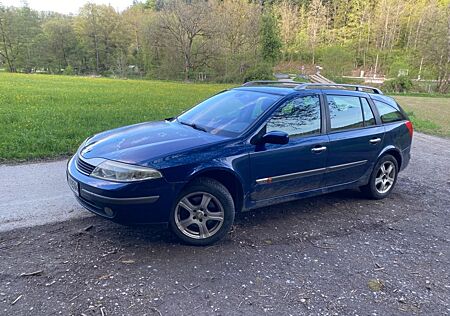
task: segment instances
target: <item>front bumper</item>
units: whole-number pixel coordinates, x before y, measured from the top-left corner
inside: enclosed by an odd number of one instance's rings
[[[169,213],[173,203],[182,185],[181,183],[169,183],[164,178],[137,182],[121,183],[108,181],[91,177],[77,169],[76,164],[76,154],[69,162],[67,168],[67,179],[73,179],[71,187],[78,201],[83,207],[92,212],[103,217],[110,219],[116,222],[129,224],[134,223],[138,224],[167,222],[169,217]]]

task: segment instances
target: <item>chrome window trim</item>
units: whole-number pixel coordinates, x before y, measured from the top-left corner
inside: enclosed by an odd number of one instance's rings
[[[308,176],[317,175],[317,174],[333,172],[345,169],[362,165],[367,164],[368,160],[359,161],[348,163],[327,167],[308,170],[300,172],[293,173],[276,176],[258,179],[256,181],[257,184],[269,184],[275,182],[290,180]]]

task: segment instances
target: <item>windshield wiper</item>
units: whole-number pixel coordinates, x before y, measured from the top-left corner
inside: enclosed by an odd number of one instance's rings
[[[202,132],[206,132],[208,131],[204,128],[199,126],[194,123],[190,123],[182,121],[181,121],[177,119],[177,121],[181,124],[192,127],[193,128],[197,130],[204,131]]]

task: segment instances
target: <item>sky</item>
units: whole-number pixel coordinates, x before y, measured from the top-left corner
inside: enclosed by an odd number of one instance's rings
[[[73,13],[75,14],[78,13],[79,8],[83,6],[85,3],[89,2],[97,4],[109,4],[117,10],[121,11],[125,9],[132,4],[133,0],[26,0],[26,2],[30,8],[40,11],[52,11],[66,14]],[[15,7],[23,6],[24,0],[0,0],[0,4],[2,4],[5,6],[17,6]]]

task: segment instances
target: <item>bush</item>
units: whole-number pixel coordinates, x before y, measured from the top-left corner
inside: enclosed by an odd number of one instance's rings
[[[328,46],[318,50],[317,54],[319,65],[323,67],[322,73],[326,76],[335,77],[342,76],[348,74],[350,74],[354,66],[353,62],[354,58],[354,52],[348,48],[339,46]]]
[[[244,82],[246,82],[254,80],[274,80],[275,78],[272,71],[272,67],[268,64],[263,63],[258,65],[254,67],[249,68],[244,74]]]
[[[405,57],[401,56],[403,57],[397,57],[389,66],[389,70],[388,74],[390,78],[395,78],[400,75],[400,70],[408,70],[408,71],[413,68],[408,62]]]
[[[309,83],[310,81],[305,78],[306,77],[300,76],[298,76],[294,78],[293,81],[303,83]]]
[[[412,81],[407,77],[405,76],[401,76],[397,78],[385,81],[383,85],[383,90],[384,90],[388,92],[401,92],[401,93],[410,91],[412,89],[413,85]]]
[[[74,70],[72,66],[70,65],[68,65],[64,70],[64,75],[74,75]]]
[[[219,83],[241,83],[243,80],[243,75],[241,74],[235,73],[231,73],[231,74],[220,76],[214,79],[214,82]]]

